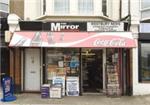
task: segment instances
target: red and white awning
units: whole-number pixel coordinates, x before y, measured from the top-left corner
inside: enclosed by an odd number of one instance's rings
[[[103,32],[105,33],[97,32],[41,32],[29,31],[25,32],[15,32],[9,45],[11,47],[49,47],[105,47],[124,48],[129,48],[136,47],[137,45],[136,41],[133,37],[131,33],[132,32]]]

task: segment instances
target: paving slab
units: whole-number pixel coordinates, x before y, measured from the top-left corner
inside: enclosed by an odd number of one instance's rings
[[[0,105],[150,105],[150,95],[144,96],[128,96],[114,97],[110,97],[99,95],[92,95],[76,96],[67,96],[63,97],[60,99],[49,99],[51,98],[46,99],[42,99],[40,94],[22,93],[24,94],[19,94],[15,96],[17,96],[17,100],[12,102],[0,102]]]

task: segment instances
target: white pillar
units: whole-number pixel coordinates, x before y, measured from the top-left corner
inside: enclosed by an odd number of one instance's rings
[[[140,86],[138,85],[139,83],[138,78],[139,80],[138,72],[139,74],[138,61],[138,37],[139,29],[138,29],[140,21],[140,4],[139,0],[130,0],[130,6],[131,24],[130,31],[132,32],[133,36],[134,37],[136,42],[137,42],[137,47],[132,49],[132,66],[133,82],[133,95],[135,95],[139,93],[140,93],[141,89],[140,91]]]
[[[138,74],[138,47],[134,48],[132,50],[132,68],[133,78],[133,82],[132,80],[133,84],[133,95],[137,94],[136,93],[135,90],[136,92],[136,87],[138,84],[138,77],[139,79]],[[137,43],[137,40],[136,41]]]

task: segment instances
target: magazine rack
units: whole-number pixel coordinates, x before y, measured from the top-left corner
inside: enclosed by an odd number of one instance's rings
[[[119,74],[118,65],[115,63],[107,63],[106,66],[106,94],[109,96],[120,96],[120,89]]]

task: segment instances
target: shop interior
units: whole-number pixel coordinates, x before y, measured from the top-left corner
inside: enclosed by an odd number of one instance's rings
[[[94,92],[92,93],[98,92],[102,92],[103,86],[103,61],[102,63],[103,59],[102,61],[103,58],[102,53],[103,55],[102,50],[103,49],[95,49],[86,48],[82,49],[82,56],[81,54],[82,58],[81,56],[82,60],[81,58],[82,64],[81,62],[82,66],[82,78],[83,92]]]
[[[117,49],[111,48],[105,49],[105,63],[104,60],[104,49],[98,48],[51,48],[45,50],[46,52],[46,57],[45,55],[46,63],[46,71],[44,75],[45,75],[45,83],[53,84],[52,83],[53,77],[58,76],[65,76],[63,77],[71,76],[75,76],[79,78],[79,87],[80,93],[102,93],[105,91],[105,93],[112,94],[116,93],[114,94],[120,95],[123,88],[126,89],[126,83],[127,79],[125,78],[125,74],[122,73],[127,70],[121,69],[123,68],[128,69],[125,67],[127,63],[126,64],[127,60],[123,62],[124,57],[122,55],[125,55],[122,49]],[[121,83],[121,80],[125,81]],[[105,73],[104,70],[104,65],[105,67]],[[124,64],[125,66],[123,67]],[[104,83],[105,80],[105,85]],[[105,86],[105,90],[104,89]]]

